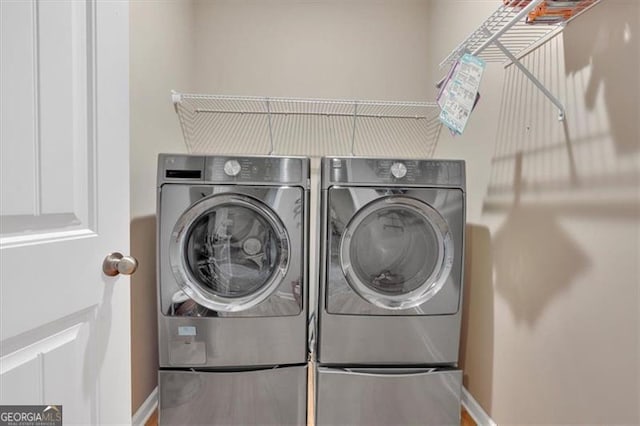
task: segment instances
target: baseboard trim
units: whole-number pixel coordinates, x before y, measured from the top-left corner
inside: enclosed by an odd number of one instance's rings
[[[158,405],[158,387],[156,387],[150,394],[147,398],[141,405],[135,413],[132,418],[132,426],[144,426],[147,421],[155,411]]]
[[[464,386],[462,389],[461,401],[463,406],[475,422],[477,425],[488,426],[497,426],[497,422],[493,421],[480,405],[473,397]]]

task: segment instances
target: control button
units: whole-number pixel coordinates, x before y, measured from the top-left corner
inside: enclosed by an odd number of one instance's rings
[[[236,176],[240,173],[241,169],[241,166],[237,160],[230,160],[224,163],[224,171],[226,175],[231,176]]]
[[[403,163],[397,162],[391,165],[391,173],[395,178],[400,179],[404,177],[407,173],[407,168]]]

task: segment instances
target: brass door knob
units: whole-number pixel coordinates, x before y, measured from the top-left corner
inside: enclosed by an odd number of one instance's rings
[[[133,256],[123,256],[120,252],[115,252],[107,255],[103,262],[103,272],[108,276],[117,276],[118,274],[131,275],[137,270],[138,262]]]

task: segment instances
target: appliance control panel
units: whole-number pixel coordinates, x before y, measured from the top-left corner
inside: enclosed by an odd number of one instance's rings
[[[465,186],[464,162],[457,160],[429,160],[407,159],[374,159],[346,157],[335,157],[324,160],[323,165],[325,172],[325,183],[344,184],[359,184],[422,185]]]
[[[224,184],[228,183],[259,184],[292,184],[308,187],[309,182],[309,160],[301,157],[255,156],[203,156],[175,154],[161,154],[159,158],[159,168],[158,183],[169,182],[201,181]]]
[[[385,180],[394,181],[405,179],[408,181],[413,181],[415,177],[420,175],[419,161],[405,160],[395,161],[397,160],[375,160],[370,163],[370,165],[374,171],[377,178]]]
[[[206,162],[205,181],[224,182],[231,182],[260,183],[267,182],[290,183],[300,182],[303,175],[303,167],[301,159],[293,158],[263,157],[209,157]]]

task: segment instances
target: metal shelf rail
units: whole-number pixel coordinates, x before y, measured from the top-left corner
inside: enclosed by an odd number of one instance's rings
[[[195,153],[308,155],[312,156],[333,155],[359,155],[382,156],[392,152],[402,156],[428,158],[433,156],[441,128],[438,105],[434,102],[400,102],[254,97],[173,93],[172,98],[182,129],[188,151]]]
[[[575,1],[574,12],[569,19],[553,24],[532,24],[526,23],[526,16],[546,0],[504,0],[502,5],[448,55],[440,64],[440,68],[451,67],[466,53],[481,57],[487,62],[505,62],[505,66],[516,65],[548,99],[559,109],[559,120],[564,120],[565,114],[564,106],[518,59],[526,55],[563,30],[568,23],[602,0],[583,0]]]

